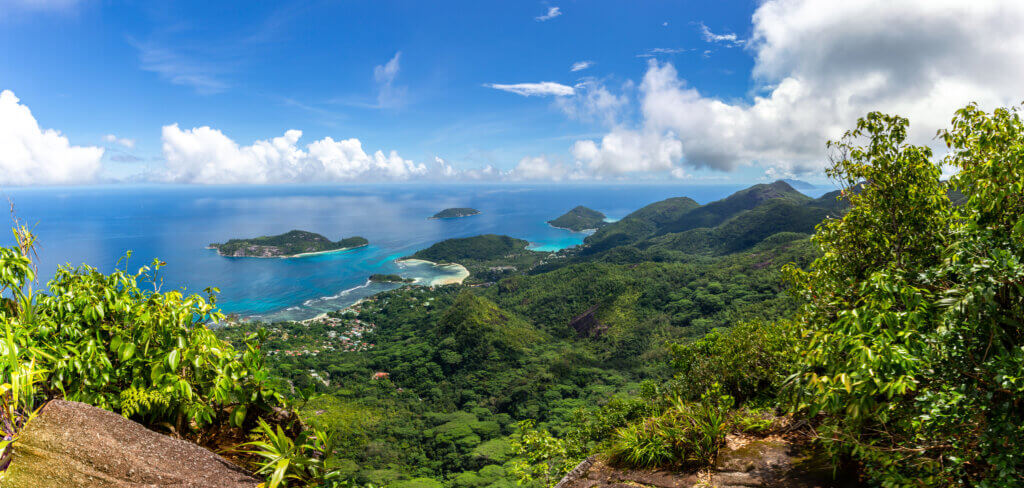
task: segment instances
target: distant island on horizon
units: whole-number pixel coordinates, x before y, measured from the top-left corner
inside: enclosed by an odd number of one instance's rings
[[[213,243],[207,247],[217,250],[221,256],[232,257],[282,258],[296,257],[340,251],[369,245],[368,240],[357,235],[334,242],[322,235],[307,231],[293,230],[283,234],[272,236],[264,236],[248,239],[232,239],[223,244]]]
[[[463,207],[461,208],[447,208],[433,215],[430,219],[446,219],[466,217],[480,214],[480,211],[472,208]]]
[[[596,230],[608,224],[605,220],[607,216],[601,212],[580,205],[572,209],[558,218],[546,222],[553,227],[579,232],[590,230]]]

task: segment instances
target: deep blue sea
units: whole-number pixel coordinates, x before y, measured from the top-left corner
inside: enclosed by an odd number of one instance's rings
[[[398,285],[367,283],[372,273],[398,273],[428,282],[451,271],[430,265],[398,265],[394,260],[447,238],[496,233],[529,240],[538,250],[555,250],[580,244],[585,235],[551,227],[545,223],[579,204],[603,211],[611,219],[618,219],[641,206],[673,196],[688,196],[703,204],[727,196],[744,185],[684,186],[660,185],[448,185],[392,184],[337,186],[107,186],[3,189],[2,194],[13,201],[18,217],[29,224],[38,236],[40,281],[48,280],[58,265],[87,263],[105,272],[125,265],[125,252],[132,251],[127,267],[133,271],[157,258],[167,263],[160,273],[163,289],[180,289],[196,293],[211,285],[220,289],[219,305],[224,312],[265,319],[302,319],[350,305],[357,300]],[[295,229],[318,232],[333,240],[358,235],[368,238],[370,246],[346,252],[289,259],[226,258],[205,247],[213,242],[283,233]],[[472,207],[481,210],[481,215],[452,220],[428,220],[433,213],[448,207]]]

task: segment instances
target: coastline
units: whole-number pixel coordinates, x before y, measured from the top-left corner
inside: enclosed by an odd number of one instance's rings
[[[556,229],[565,230],[572,232],[579,233],[592,233],[597,232],[598,228],[583,229],[578,231],[576,230],[564,227],[560,227],[552,224],[550,222],[546,222],[549,226]]]
[[[461,284],[464,280],[470,276],[470,272],[463,265],[456,263],[438,263],[426,260],[414,258],[404,258],[395,260],[396,263],[408,262],[425,263],[438,267],[453,268],[459,273],[455,276],[433,278],[430,282],[428,286],[436,286],[452,284]]]
[[[231,256],[220,253],[219,248],[211,246],[207,246],[206,249],[218,250],[218,256],[230,258],[246,258],[269,259],[287,259],[300,258],[318,255],[338,253],[360,248],[369,246],[369,243],[361,245],[322,251],[311,252],[282,256]]]

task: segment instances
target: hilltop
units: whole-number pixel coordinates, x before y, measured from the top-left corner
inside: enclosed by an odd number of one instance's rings
[[[578,232],[589,230],[596,230],[608,224],[605,221],[606,216],[601,212],[582,206],[577,206],[561,216],[547,222],[554,227],[566,229]]]
[[[471,208],[447,208],[433,215],[430,219],[445,219],[466,217],[481,214],[479,210]]]
[[[646,206],[603,228],[585,239],[582,254],[587,255],[599,254],[617,247],[629,245],[641,250],[658,249],[700,254],[733,252],[749,248],[767,237],[780,232],[812,233],[816,225],[828,216],[838,214],[843,205],[837,202],[837,192],[827,194],[815,200],[795,190],[787,183],[781,180],[770,184],[759,184],[737,192],[724,199],[702,205],[686,197],[669,199]]]
[[[252,257],[269,258],[294,257],[316,253],[334,252],[368,245],[368,241],[364,237],[355,236],[333,242],[321,234],[298,230],[293,230],[284,234],[272,236],[264,236],[248,239],[232,239],[223,244],[213,243],[208,246],[217,250],[220,255],[234,257]]]

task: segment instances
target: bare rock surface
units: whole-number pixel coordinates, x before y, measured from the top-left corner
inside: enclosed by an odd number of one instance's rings
[[[81,403],[56,400],[48,403],[36,418],[29,423],[15,444],[13,460],[3,483],[4,488],[94,487],[105,488],[131,488],[154,487],[195,488],[201,487],[254,488],[260,482],[223,458],[197,445],[154,432],[117,414]]]
[[[594,455],[581,463],[557,484],[555,488],[679,488],[702,487],[735,488],[849,488],[862,486],[854,476],[840,472],[834,472],[830,462],[817,451],[803,443],[795,443],[781,437],[756,438],[729,436],[713,467],[699,472],[691,472],[667,469],[653,470],[635,470],[618,468],[609,465]]]

